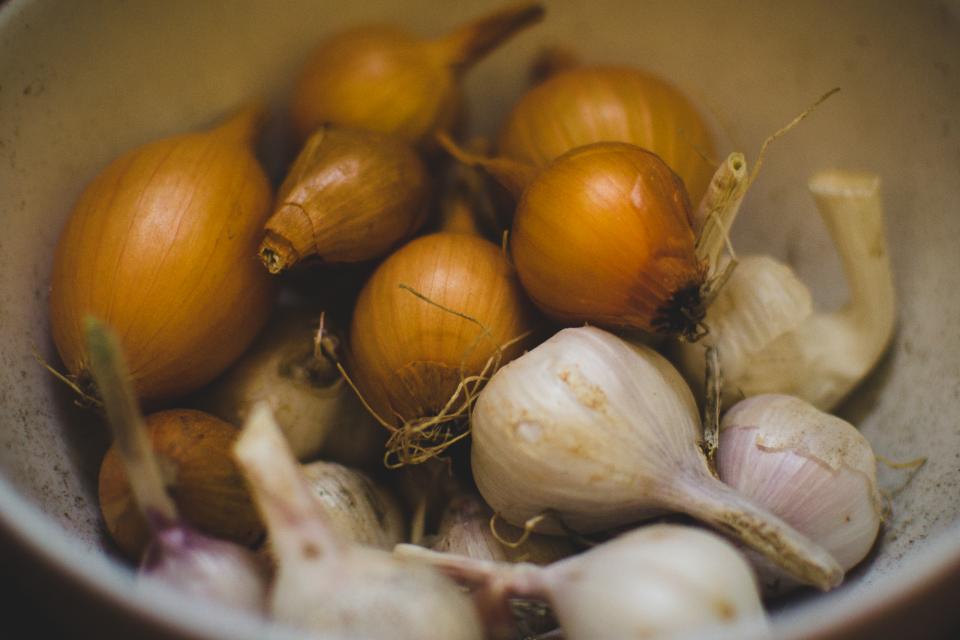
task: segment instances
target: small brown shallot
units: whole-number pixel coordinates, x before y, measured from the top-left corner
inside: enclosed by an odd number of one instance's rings
[[[460,116],[462,97],[458,80],[470,67],[516,33],[539,21],[545,12],[537,2],[520,2],[494,11],[439,38],[426,39],[391,25],[368,25],[337,33],[322,41],[304,67],[292,100],[291,113],[294,125],[303,140],[318,127],[327,123],[395,134],[415,143],[425,139],[437,130],[448,130]]]
[[[426,220],[431,178],[417,152],[400,137],[369,131],[322,126],[310,136],[280,188],[275,209],[265,225],[265,234],[259,249],[260,258],[269,271],[275,274],[290,268],[309,257],[326,263],[352,263],[379,257],[401,241],[412,235]]]
[[[463,421],[479,387],[496,368],[522,352],[521,339],[529,333],[532,325],[531,312],[511,267],[499,247],[474,235],[442,232],[415,239],[387,258],[377,269],[361,291],[355,307],[350,334],[350,374],[364,399],[391,433],[388,450],[395,453],[400,463],[424,461],[467,432],[455,423]]]
[[[628,142],[653,152],[681,177],[693,202],[700,202],[715,171],[710,159],[715,153],[711,134],[703,118],[688,98],[670,82],[646,71],[628,66],[570,64],[569,60],[553,60],[548,63],[559,69],[527,92],[511,110],[499,134],[498,149],[502,155],[543,168],[556,158],[572,149],[597,142]]]
[[[196,596],[231,606],[257,611],[262,610],[266,601],[267,569],[255,554],[242,546],[202,535],[181,519],[177,506],[168,494],[162,479],[161,460],[149,442],[130,379],[116,336],[100,322],[88,317],[85,323],[85,340],[91,371],[101,395],[115,439],[115,449],[130,479],[131,507],[137,509],[150,538],[143,553],[138,578],[158,581],[190,596]]]

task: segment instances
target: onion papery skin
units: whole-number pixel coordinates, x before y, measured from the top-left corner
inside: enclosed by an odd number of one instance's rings
[[[654,154],[626,143],[597,143],[570,151],[541,172],[524,191],[518,205],[510,239],[513,258],[523,286],[539,309],[567,325],[585,322],[611,327],[627,327],[657,334],[689,334],[703,314],[699,296],[707,268],[696,256],[690,203],[680,179]]]
[[[51,329],[59,353],[70,374],[83,377],[86,367],[82,338],[82,321],[89,314],[98,317],[118,334],[128,362],[136,391],[144,402],[155,404],[192,392],[213,379],[240,355],[264,325],[271,310],[275,285],[256,259],[257,244],[272,201],[271,185],[251,149],[260,114],[246,111],[214,130],[164,139],[141,146],[112,161],[83,191],[60,237],[54,257],[50,296]]]
[[[556,73],[526,93],[510,112],[499,134],[499,151],[502,155],[543,167],[570,149],[601,141],[617,141],[631,143],[657,153],[683,180],[694,203],[698,202],[706,191],[715,169],[707,159],[716,155],[710,130],[692,102],[671,83],[652,74],[626,66],[587,65],[570,68]]]
[[[463,375],[478,374],[496,351],[532,329],[531,312],[511,266],[495,244],[472,235],[442,232],[415,239],[385,260],[362,289],[355,308],[350,334],[351,373],[365,400],[382,418],[397,423],[437,414],[452,396]],[[502,350],[501,364],[520,354],[523,344],[516,343]],[[400,286],[405,285],[431,301],[423,300]],[[450,311],[473,318],[489,331],[458,315]]]

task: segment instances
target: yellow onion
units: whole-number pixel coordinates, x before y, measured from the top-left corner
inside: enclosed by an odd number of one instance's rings
[[[457,148],[448,138],[440,137],[441,143],[462,162],[483,167],[519,198],[510,238],[512,254],[520,280],[533,302],[551,317],[568,324],[588,323],[639,330],[652,334],[692,338],[698,334],[703,317],[709,262],[698,248],[691,205],[681,179],[656,155],[629,143],[601,142],[571,150],[542,169],[506,158],[481,158]]]
[[[182,519],[203,533],[247,545],[253,544],[263,533],[263,527],[244,480],[235,462],[232,448],[239,434],[235,427],[211,415],[196,410],[174,409],[151,414],[145,418],[147,438],[159,464],[162,479]],[[150,540],[150,526],[142,513],[130,484],[121,451],[115,443],[108,451],[101,464],[99,475],[99,502],[108,532],[122,550],[133,557],[141,554]]]
[[[351,373],[364,399],[388,427],[403,433],[421,419],[429,420],[444,412],[444,408],[457,393],[460,382],[471,376],[488,374],[520,353],[519,339],[531,328],[529,309],[510,265],[497,245],[473,235],[441,232],[415,239],[394,253],[378,267],[359,295],[353,317],[350,336]],[[456,403],[460,408],[465,397]]]
[[[396,136],[360,130],[321,126],[309,139],[297,158],[280,188],[275,209],[265,226],[265,236],[259,249],[260,257],[271,273],[278,273],[311,256],[327,263],[357,262],[380,256],[420,227],[426,218],[429,193],[429,177],[423,162],[411,146]]]
[[[527,92],[510,112],[499,135],[499,152],[504,156],[543,167],[570,149],[601,141],[629,142],[656,153],[682,178],[694,203],[698,202],[705,192],[715,169],[706,158],[714,156],[714,146],[709,129],[692,103],[671,83],[652,74],[627,66],[586,65],[563,68]]]
[[[435,131],[449,128],[457,119],[462,97],[458,84],[459,76],[480,59],[517,32],[541,19],[544,11],[538,3],[525,2],[503,8],[461,27],[442,37],[427,40],[395,26],[381,25],[363,26],[336,34],[322,41],[306,64],[295,90],[291,107],[293,123],[301,138],[305,139],[320,125],[328,123],[396,134],[412,142],[421,141]]]
[[[58,241],[51,280],[50,312],[53,337],[61,357],[71,375],[85,379],[87,366],[82,340],[82,318],[93,314],[117,330],[140,398],[151,403],[191,392],[217,376],[249,345],[270,314],[274,284],[256,260],[256,246],[271,203],[271,187],[251,148],[262,115],[259,110],[248,110],[211,131],[176,136],[140,146],[110,163],[83,191]]]

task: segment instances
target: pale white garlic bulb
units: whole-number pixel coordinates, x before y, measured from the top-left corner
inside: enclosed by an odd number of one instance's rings
[[[698,342],[678,345],[678,364],[690,380],[702,385],[704,374],[704,350],[710,346],[716,346],[722,373],[723,392],[726,402],[764,393],[787,393],[804,399],[823,410],[831,410],[871,371],[891,341],[895,323],[895,299],[880,196],[880,180],[876,175],[835,170],[814,174],[808,184],[841,259],[850,292],[849,304],[834,312],[814,312],[809,291],[787,266],[765,256],[743,257],[707,311],[705,323],[710,333]]]
[[[876,460],[868,440],[850,423],[821,411],[803,400],[785,395],[765,394],[741,401],[728,411],[722,421],[716,466],[722,480],[784,520],[831,553],[845,570],[852,568],[868,554],[877,537],[881,521],[882,505],[876,477]],[[764,580],[772,585],[782,581],[765,571]]]
[[[255,343],[200,399],[203,408],[233,424],[242,424],[254,404],[262,400],[268,403],[298,459],[307,461],[319,457],[352,465],[363,465],[380,461],[386,433],[363,406],[330,359],[317,352],[315,341],[321,314],[305,307],[281,308]]]
[[[235,447],[236,457],[248,481],[268,530],[278,566],[267,609],[274,620],[328,637],[364,640],[420,640],[433,637],[457,640],[480,640],[482,636],[479,619],[471,602],[453,582],[436,571],[413,562],[399,560],[386,551],[355,545],[340,536],[330,522],[327,510],[311,488],[265,403],[255,405]]]
[[[384,487],[379,485],[365,473],[336,463],[318,461],[303,466],[302,470],[315,494],[325,506],[330,523],[340,536],[358,544],[389,550],[405,539],[405,525],[403,513],[397,499]]]
[[[497,613],[492,604],[499,602],[503,611],[509,598],[543,599],[551,606],[566,640],[622,640],[628,638],[665,638],[701,631],[720,632],[738,630],[727,637],[750,637],[767,626],[752,570],[744,558],[732,545],[715,534],[699,529],[674,525],[655,525],[631,531],[585,552],[544,567],[486,561],[429,551],[410,545],[400,545],[394,553],[400,557],[415,558],[435,566],[474,591],[475,598],[486,603],[489,614]],[[495,617],[486,621],[488,626],[499,622]]]
[[[493,532],[491,522],[493,512],[480,496],[473,493],[463,492],[450,499],[441,517],[437,534],[431,547],[435,550],[485,560],[513,562],[528,562],[534,564],[548,564],[574,553],[573,545],[564,538],[533,533],[525,536],[523,529],[501,522],[496,524],[499,539]],[[501,541],[523,541],[514,547]]]
[[[667,360],[649,348],[631,344],[595,327],[564,329],[545,342],[497,371],[480,394],[472,415],[472,467],[478,490],[493,510],[517,527],[537,516],[543,517],[537,531],[556,534],[566,527],[580,533],[602,531],[666,511],[685,512],[739,539],[803,582],[826,590],[840,583],[843,572],[831,555],[787,524],[728,487],[713,476],[701,449],[702,431],[694,399],[682,377]]]

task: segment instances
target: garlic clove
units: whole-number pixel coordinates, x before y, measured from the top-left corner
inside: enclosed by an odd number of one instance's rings
[[[743,540],[802,581],[826,590],[840,583],[842,571],[833,558],[790,526],[720,482],[710,472],[700,446],[702,435],[693,395],[676,370],[662,357],[648,348],[630,344],[600,329],[585,327],[565,330],[498,371],[481,393],[473,411],[471,463],[477,487],[489,505],[507,521],[519,526],[537,515],[551,514],[575,532],[587,533],[629,524],[664,511],[685,512]],[[538,531],[555,534],[559,529],[548,517]]]
[[[497,536],[493,531],[493,512],[479,496],[471,493],[461,493],[449,501],[442,515],[435,541],[431,546],[434,550],[478,559],[511,562],[526,562],[545,565],[570,555],[574,552],[573,546],[563,538],[538,534],[525,535],[523,530],[506,523],[497,523]],[[517,545],[505,544],[501,540],[523,542]]]
[[[876,461],[869,442],[855,427],[841,419],[822,412],[803,400],[785,395],[767,394],[752,397],[737,404],[727,412],[722,421],[717,463],[720,478],[741,493],[780,517],[831,553],[845,570],[852,568],[867,555],[877,537],[881,521],[881,501],[876,478]]]
[[[331,525],[340,536],[357,544],[389,550],[405,539],[405,520],[399,504],[394,496],[364,473],[336,463],[318,461],[303,466],[302,470],[316,495],[325,506]]]

